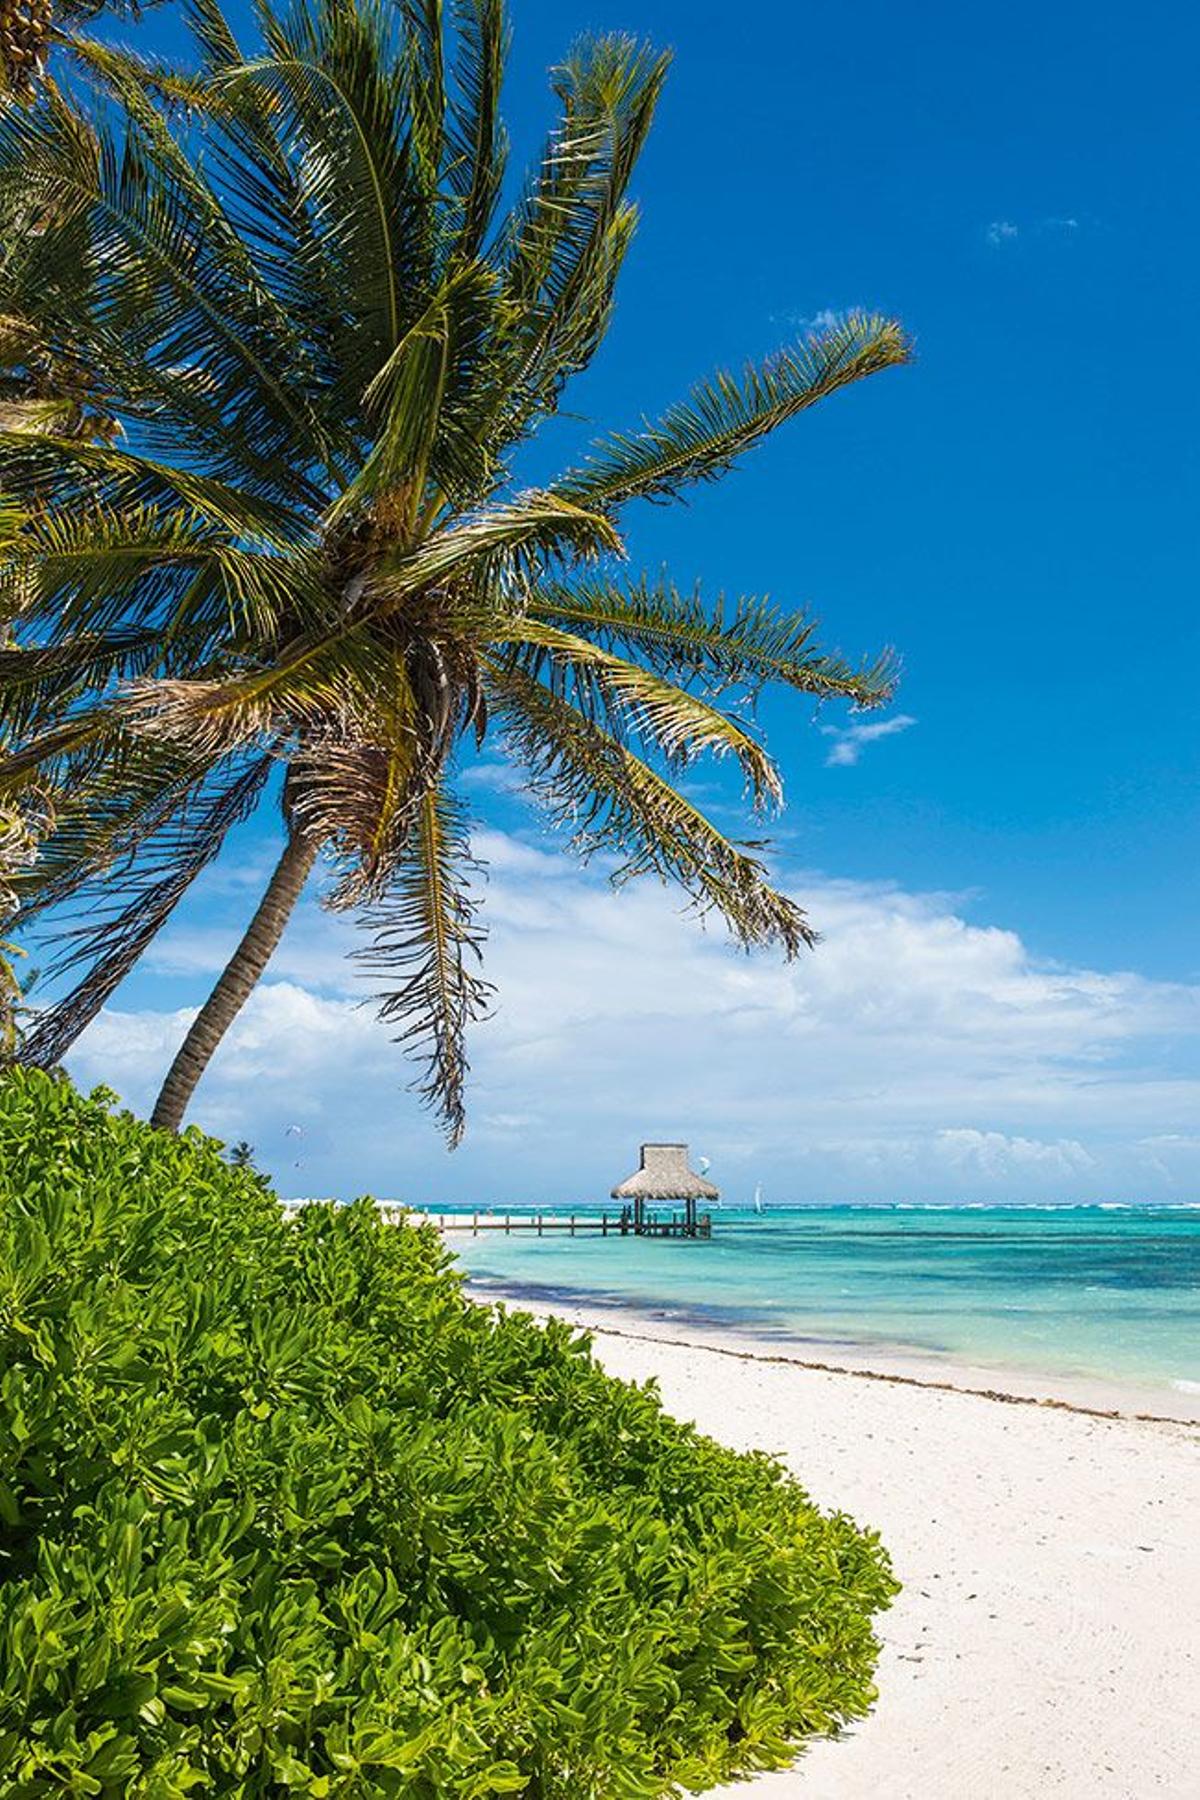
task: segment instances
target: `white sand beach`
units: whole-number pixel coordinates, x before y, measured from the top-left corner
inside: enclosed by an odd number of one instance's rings
[[[1200,1786],[1200,1425],[1093,1416],[1065,1407],[1016,1403],[918,1384],[924,1378],[1031,1394],[1063,1391],[1027,1378],[1000,1383],[994,1371],[882,1369],[905,1379],[881,1381],[750,1356],[745,1341],[709,1338],[678,1326],[569,1309],[562,1315],[598,1327],[596,1351],[610,1372],[630,1380],[656,1376],[669,1409],[730,1445],[779,1452],[819,1503],[841,1508],[878,1529],[891,1551],[904,1591],[881,1623],[880,1700],[874,1713],[839,1740],[817,1743],[793,1769],[722,1790],[733,1800],[1041,1800],[1042,1796],[1086,1800],[1196,1800]],[[1079,1403],[1147,1411],[1146,1396],[1095,1389],[1072,1395]]]

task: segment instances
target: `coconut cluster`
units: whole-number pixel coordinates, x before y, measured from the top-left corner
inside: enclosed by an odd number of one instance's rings
[[[44,70],[52,22],[51,0],[0,0],[0,92],[23,93],[31,91]]]

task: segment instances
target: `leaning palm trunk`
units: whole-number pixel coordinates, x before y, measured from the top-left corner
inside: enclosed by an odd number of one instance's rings
[[[314,864],[318,845],[293,828],[263,897],[239,945],[188,1032],[168,1072],[150,1121],[159,1128],[177,1132],[195,1089],[215,1051],[260,978],[283,933]]]

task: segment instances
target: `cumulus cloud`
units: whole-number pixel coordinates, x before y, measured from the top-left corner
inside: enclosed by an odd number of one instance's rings
[[[985,234],[987,242],[994,247],[1000,247],[1014,242],[1019,236],[1019,227],[1014,222],[1004,219],[1000,219],[989,222]]]
[[[774,1198],[1170,1198],[1196,1191],[1200,1150],[1191,1122],[1200,1114],[1200,988],[1039,961],[1015,932],[967,919],[955,899],[793,872],[784,877],[824,934],[819,950],[788,966],[772,955],[735,953],[720,930],[680,916],[677,897],[647,881],[616,892],[552,848],[493,832],[476,841],[489,866],[487,971],[499,988],[495,1015],[473,1034],[468,1142],[449,1158],[431,1121],[404,1087],[412,1072],[374,1019],[343,953],[352,940],[345,925],[305,903],[261,986],[215,1059],[196,1100],[195,1120],[228,1139],[247,1137],[289,1193],[376,1193],[486,1203],[600,1197],[644,1136],[680,1136],[713,1159],[715,1177],[735,1196],[763,1179]],[[143,985],[143,1004],[110,1007],[78,1044],[71,1067],[82,1082],[106,1081],[144,1110],[190,1016],[186,1008],[157,1006]],[[192,970],[188,997],[198,1002],[234,940],[219,933],[177,930],[158,953],[166,968]]]
[[[990,1180],[1009,1181],[1027,1171],[1048,1172],[1059,1178],[1095,1168],[1095,1158],[1075,1139],[1043,1140],[969,1128],[945,1129],[937,1135],[935,1147],[956,1171],[981,1175]]]
[[[859,762],[863,749],[870,744],[903,732],[916,724],[917,720],[910,715],[898,714],[888,719],[843,727],[827,725],[821,727],[822,734],[833,740],[826,759],[826,766],[835,767],[854,766]]]

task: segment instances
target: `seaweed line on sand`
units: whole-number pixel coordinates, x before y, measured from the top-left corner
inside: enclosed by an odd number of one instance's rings
[[[593,1335],[607,1335],[650,1344],[664,1344],[745,1361],[788,1365],[815,1372],[843,1375],[865,1380],[954,1393],[1011,1405],[1020,1405],[1063,1411],[1106,1421],[1128,1421],[1173,1426],[1200,1435],[1200,1422],[1171,1415],[1100,1408],[1052,1397],[1021,1394],[910,1375],[846,1366],[777,1353],[753,1351],[628,1330],[612,1325],[589,1324],[579,1327]]]

